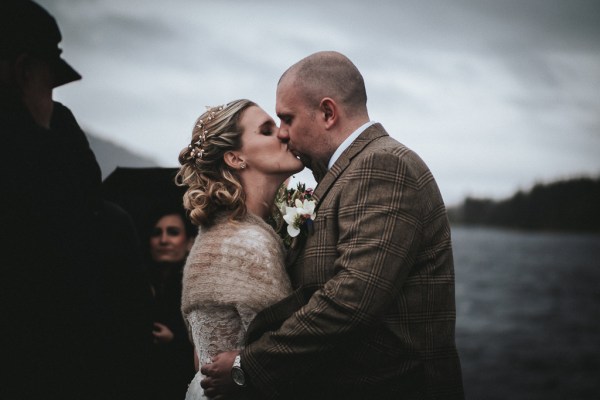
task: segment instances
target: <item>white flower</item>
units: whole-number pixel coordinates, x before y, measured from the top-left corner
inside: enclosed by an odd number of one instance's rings
[[[290,236],[293,237],[297,236],[300,232],[299,227],[296,227],[296,220],[298,217],[297,209],[294,207],[286,207],[286,213],[283,218],[288,225],[287,227],[287,231]]]
[[[285,214],[283,218],[287,224],[287,231],[290,237],[296,237],[300,233],[300,229],[302,225],[306,220],[315,218],[315,201],[304,200],[302,203],[299,199],[296,199],[295,204],[296,207],[285,207]]]
[[[292,238],[297,237],[300,233],[309,234],[312,232],[312,222],[316,217],[315,207],[317,202],[311,200],[313,193],[313,189],[305,189],[305,185],[298,183],[297,189],[288,189],[284,182],[277,193],[275,201],[277,208],[279,208],[284,221],[287,225],[286,230],[279,232],[285,244],[288,249],[292,244]]]
[[[315,201],[306,200],[305,198],[304,202],[302,202],[298,199],[296,199],[295,202],[297,213],[303,216],[307,219],[313,219],[314,221],[315,215],[314,211],[315,207]]]

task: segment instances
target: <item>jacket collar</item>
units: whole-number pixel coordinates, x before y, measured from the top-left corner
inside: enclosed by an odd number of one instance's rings
[[[380,123],[375,123],[362,132],[352,144],[345,150],[327,173],[323,177],[316,187],[313,196],[316,202],[316,209],[318,209],[321,199],[324,198],[334,183],[342,173],[349,165],[353,158],[355,157],[366,147],[373,141],[384,136],[388,136],[388,134]]]

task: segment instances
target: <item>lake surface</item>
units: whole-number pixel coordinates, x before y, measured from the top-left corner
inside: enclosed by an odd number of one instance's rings
[[[472,400],[600,399],[600,235],[569,233],[536,233],[486,228],[452,227],[456,276],[457,326],[457,342],[463,368],[463,377],[467,399]]]

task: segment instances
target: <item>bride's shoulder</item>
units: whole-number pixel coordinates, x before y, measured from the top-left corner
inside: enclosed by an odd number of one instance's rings
[[[251,213],[248,213],[240,219],[218,218],[213,226],[206,232],[210,231],[210,235],[219,236],[224,236],[237,239],[249,239],[256,238],[262,240],[273,240],[277,241],[279,237],[270,225],[261,218]]]
[[[252,214],[248,214],[241,219],[237,220],[233,220],[225,216],[220,216],[215,219],[215,223],[211,226],[200,230],[193,247],[190,255],[192,259],[202,254],[211,253],[225,253],[231,255],[248,253],[255,253],[260,250],[260,254],[265,251],[279,254],[283,251],[281,239],[267,223],[260,218]]]

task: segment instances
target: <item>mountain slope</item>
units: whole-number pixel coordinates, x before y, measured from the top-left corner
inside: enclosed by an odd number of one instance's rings
[[[102,171],[102,179],[106,178],[109,174],[113,172],[116,167],[154,167],[158,166],[157,162],[150,157],[138,154],[122,146],[101,138],[86,131],[86,135]]]

